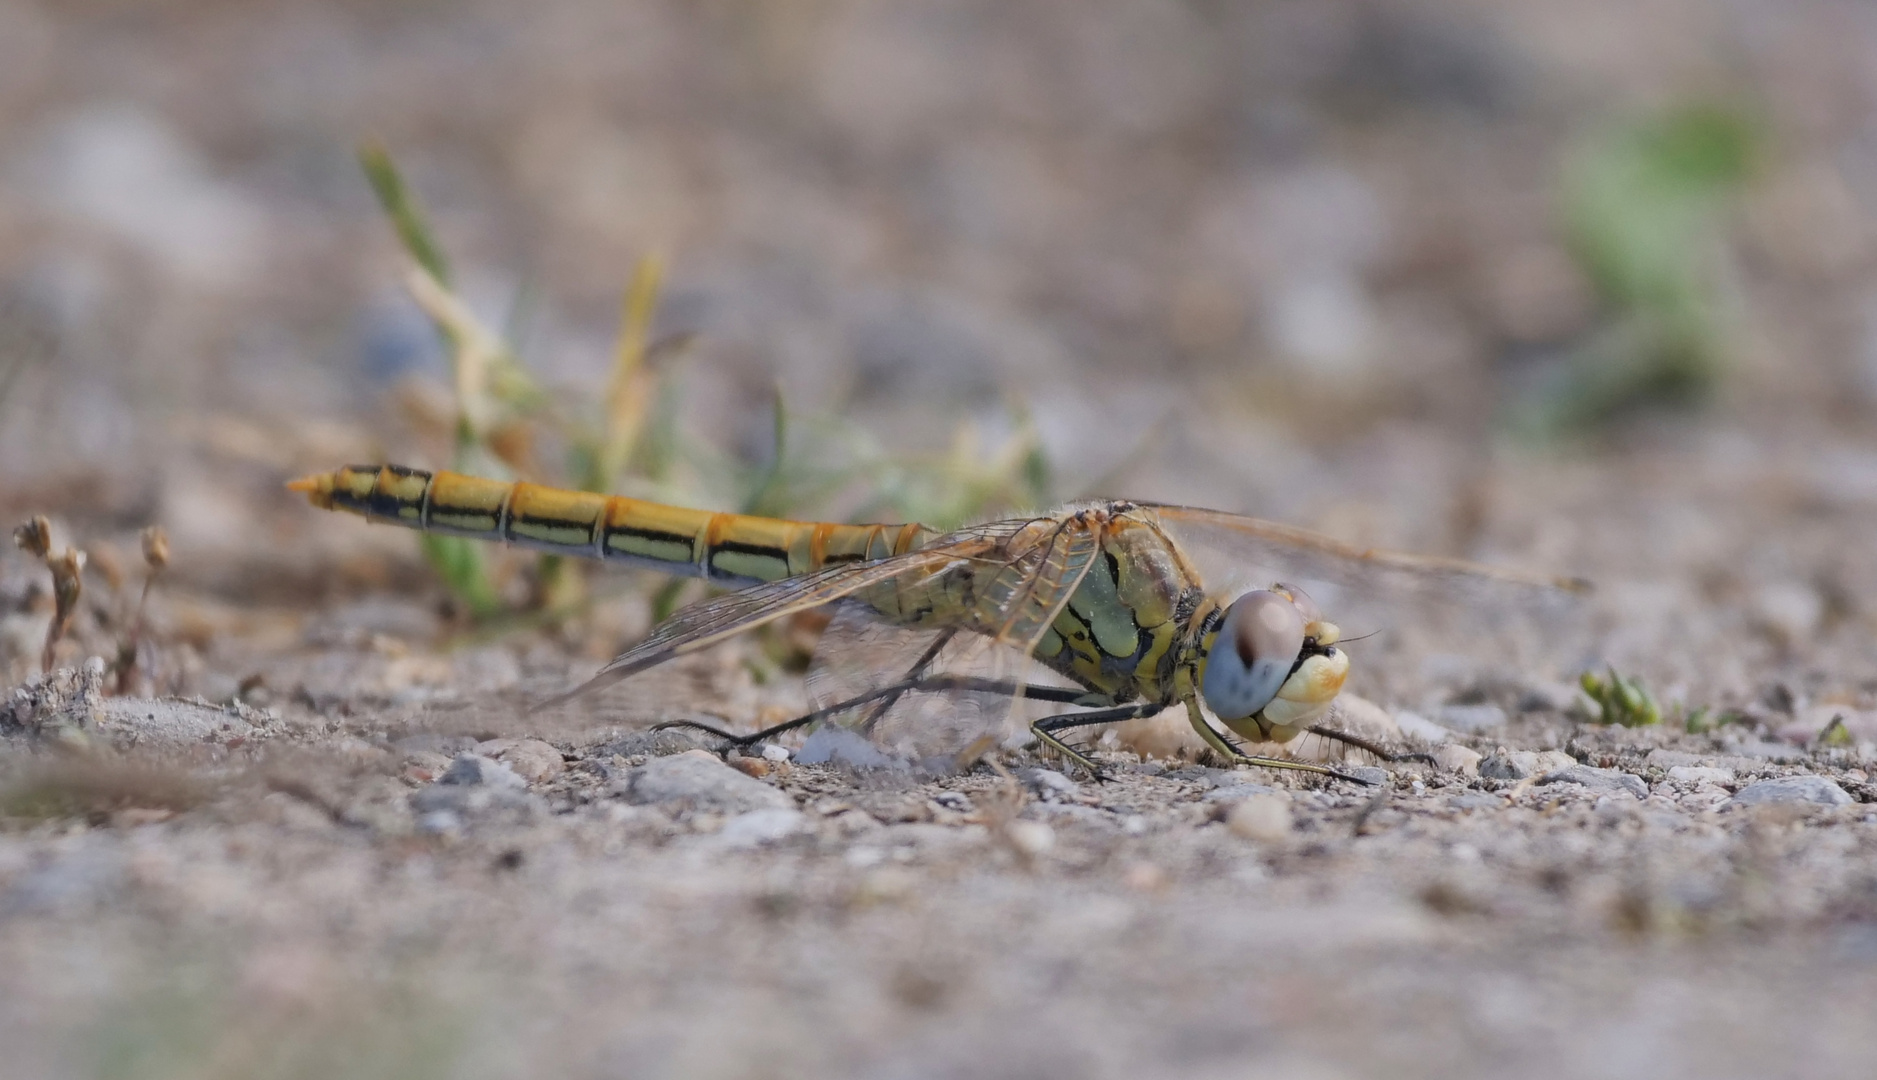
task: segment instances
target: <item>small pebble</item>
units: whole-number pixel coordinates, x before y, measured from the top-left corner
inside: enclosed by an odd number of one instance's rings
[[[1226,814],[1225,823],[1232,833],[1244,839],[1262,843],[1280,842],[1289,836],[1293,827],[1291,807],[1288,800],[1278,795],[1256,795],[1238,802]]]
[[[1023,769],[1019,774],[1025,785],[1038,796],[1069,795],[1077,792],[1079,786],[1063,774],[1054,770],[1042,768]]]
[[[731,818],[717,835],[717,842],[723,846],[736,849],[752,848],[780,840],[806,829],[807,818],[800,810],[772,808],[750,811]]]
[[[1443,770],[1467,776],[1479,776],[1482,754],[1469,748],[1455,744],[1443,744],[1434,750],[1433,755],[1436,765]]]
[[[1738,805],[1787,804],[1847,805],[1855,800],[1837,784],[1825,776],[1803,775],[1756,782],[1744,787],[1733,796],[1732,803]]]
[[[477,751],[504,763],[525,780],[531,783],[539,783],[559,776],[566,770],[565,762],[559,750],[544,741],[536,739],[500,740],[504,745],[491,752],[479,746]]]
[[[737,755],[726,759],[727,764],[748,776],[759,779],[766,777],[771,769],[770,763],[762,758],[753,758]]]
[[[1394,713],[1394,720],[1402,735],[1431,744],[1442,744],[1453,738],[1455,732],[1432,721],[1417,713],[1405,710]]]
[[[503,788],[521,788],[526,786],[526,781],[507,765],[482,755],[466,753],[457,755],[437,783],[447,785],[484,786]]]
[[[764,809],[794,809],[794,800],[785,793],[727,766],[713,755],[700,749],[652,759],[632,769],[611,787],[629,802],[637,804],[680,802],[699,808],[708,807],[734,812]]]
[[[416,821],[416,830],[422,834],[442,836],[454,836],[462,833],[463,823],[459,814],[452,810],[440,809],[421,814]]]
[[[1465,791],[1448,799],[1448,807],[1464,811],[1500,809],[1506,805],[1505,799],[1498,795],[1481,791]]]
[[[1558,751],[1508,751],[1502,748],[1480,762],[1478,775],[1487,779],[1514,781],[1565,770],[1577,764],[1576,760]]]
[[[1568,783],[1578,785],[1601,795],[1627,794],[1638,800],[1646,799],[1649,793],[1647,785],[1641,778],[1620,770],[1596,768],[1575,763],[1571,767],[1548,773],[1540,780],[1540,784]]]
[[[451,759],[442,754],[426,751],[418,751],[408,755],[402,775],[417,783],[433,783],[451,767]]]
[[[781,762],[790,760],[790,751],[782,746],[772,743],[765,743],[760,750],[762,759],[772,762]]]
[[[1055,841],[1055,831],[1048,825],[1042,822],[1019,820],[1008,824],[1005,831],[1009,841],[1016,850],[1025,856],[1034,857],[1045,853],[1053,848]]]

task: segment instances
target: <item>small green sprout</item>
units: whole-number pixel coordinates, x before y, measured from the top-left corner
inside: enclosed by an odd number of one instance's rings
[[[1570,348],[1561,369],[1515,408],[1514,427],[1542,437],[1603,426],[1644,406],[1700,404],[1712,396],[1728,366],[1731,327],[1725,291],[1716,283],[1715,255],[1725,235],[1728,215],[1760,157],[1760,133],[1750,114],[1735,108],[1697,103],[1607,130],[1581,147],[1564,169],[1562,231],[1575,261],[1601,301],[1603,320]]]
[[[1855,745],[1855,741],[1850,731],[1845,724],[1843,714],[1836,714],[1816,738],[1816,745],[1821,748],[1848,748]]]
[[[689,333],[653,338],[654,317],[666,271],[662,255],[641,257],[625,290],[609,385],[595,403],[548,395],[523,365],[511,337],[482,323],[453,288],[448,261],[415,197],[384,148],[368,144],[359,153],[360,164],[412,263],[405,280],[409,293],[435,326],[449,356],[455,401],[453,470],[498,478],[515,477],[690,506],[734,508],[743,513],[786,518],[819,514],[838,500],[851,518],[872,521],[920,521],[943,529],[1010,506],[1049,503],[1050,468],[1027,416],[1015,408],[1015,432],[1000,444],[989,444],[969,422],[962,423],[949,453],[926,460],[895,455],[839,416],[809,420],[786,411],[779,388],[775,404],[773,454],[755,464],[685,437],[679,424],[681,370],[672,362],[690,346]],[[462,606],[486,629],[500,623],[523,625],[506,612],[487,568],[485,550],[474,540],[424,535],[424,556]],[[545,554],[537,562],[529,621],[556,621],[578,611],[593,599],[578,564]],[[653,614],[663,619],[695,584],[679,578],[654,591]],[[562,468],[541,467],[533,458],[537,431],[566,452]]]
[[[1634,728],[1659,724],[1662,718],[1661,709],[1655,700],[1638,679],[1622,677],[1611,667],[1607,679],[1587,671],[1580,677],[1580,686],[1600,710],[1600,723]]]

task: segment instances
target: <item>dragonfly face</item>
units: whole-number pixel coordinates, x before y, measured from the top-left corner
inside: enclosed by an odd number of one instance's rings
[[[1207,706],[1231,728],[1253,738],[1268,737],[1270,728],[1302,726],[1325,710],[1341,688],[1348,672],[1348,654],[1334,645],[1341,635],[1338,627],[1324,619],[1315,604],[1301,589],[1283,584],[1241,595],[1226,611],[1200,673],[1200,693]]]

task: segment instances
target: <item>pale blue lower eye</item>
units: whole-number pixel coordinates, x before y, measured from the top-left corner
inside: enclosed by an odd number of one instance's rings
[[[1219,656],[1209,665],[1202,682],[1201,692],[1208,706],[1223,719],[1239,719],[1253,715],[1275,698],[1289,674],[1289,665],[1265,660],[1257,661],[1248,668],[1235,662],[1236,658],[1229,653]]]

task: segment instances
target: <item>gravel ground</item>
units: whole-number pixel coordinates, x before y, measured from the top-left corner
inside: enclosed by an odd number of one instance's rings
[[[51,514],[57,540],[90,553],[80,610],[40,675],[53,589],[38,561],[0,551],[0,1073],[20,1078],[378,1077],[1849,1077],[1877,1059],[1877,667],[1877,426],[1877,157],[1869,134],[1877,23],[1837,0],[972,4],[888,2],[245,3],[0,0],[0,522]],[[689,658],[557,713],[527,711],[647,631],[655,581],[596,575],[592,607],[553,626],[534,618],[532,564],[515,552],[492,560],[510,619],[473,624],[454,609],[408,534],[307,510],[280,483],[352,460],[445,465],[452,435],[445,364],[352,155],[368,137],[386,143],[429,208],[462,292],[571,411],[606,384],[623,284],[648,250],[669,258],[655,335],[697,333],[660,406],[698,459],[678,471],[695,506],[733,507],[769,463],[777,385],[801,434],[892,464],[993,459],[1026,414],[1049,466],[1048,500],[1120,495],[1248,511],[1370,544],[1583,576],[1597,584],[1580,626],[1476,622],[1465,604],[1360,615],[1351,718],[1432,762],[1347,762],[1376,785],[1210,767],[1144,727],[1095,746],[1112,779],[1100,784],[1019,751],[939,781],[843,772],[646,729],[679,716],[751,728],[799,713],[810,626]],[[1619,410],[1560,440],[1512,439],[1517,403],[1572,357],[1623,341],[1623,313],[1570,235],[1565,190],[1622,124],[1717,101],[1754,126],[1755,169],[1688,256],[1717,342],[1697,407]],[[1569,679],[1607,664],[1651,687],[1665,720],[1636,729],[1593,723]],[[171,540],[126,677],[116,675],[144,585],[137,530],[154,522]],[[1458,611],[1447,651],[1406,663],[1391,642]],[[829,518],[864,511],[851,490],[812,505]]]

